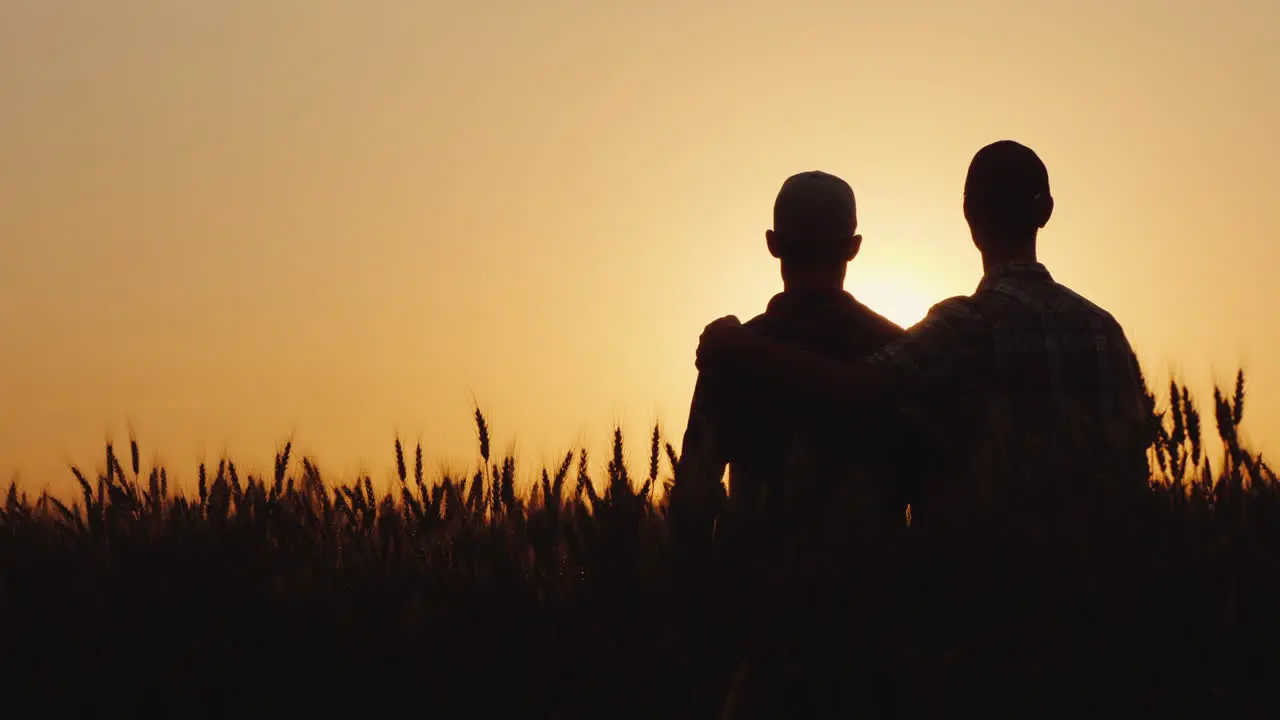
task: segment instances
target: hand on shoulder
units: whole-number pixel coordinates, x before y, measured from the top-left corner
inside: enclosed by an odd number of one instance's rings
[[[736,316],[730,315],[718,319],[707,325],[700,336],[695,364],[699,371],[721,365],[732,356],[749,330],[744,327]]]

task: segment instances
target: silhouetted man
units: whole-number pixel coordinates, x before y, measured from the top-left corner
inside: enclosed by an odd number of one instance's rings
[[[741,518],[763,515],[767,506],[782,506],[780,490],[792,492],[800,488],[783,486],[791,461],[806,461],[805,476],[827,478],[848,468],[851,454],[847,417],[814,403],[797,402],[769,387],[752,382],[730,369],[710,369],[699,374],[683,444],[682,460],[672,498],[672,510],[683,522],[685,534],[707,539],[725,468],[729,467],[729,502]],[[860,249],[854,192],[844,180],[824,172],[812,171],[788,177],[775,200],[773,228],[765,233],[769,252],[780,261],[784,290],[771,299],[765,312],[750,320],[745,327],[772,341],[847,362],[860,358],[901,335],[902,329],[857,301],[843,289],[847,266]]]
[[[797,397],[824,399],[850,413],[877,397],[929,420],[963,452],[971,451],[996,429],[1012,430],[1016,443],[1063,433],[1077,436],[1091,453],[1115,450],[1122,461],[1145,467],[1151,412],[1139,365],[1122,329],[1110,314],[1061,284],[1037,261],[1037,233],[1049,221],[1054,207],[1045,166],[1032,150],[1010,140],[983,147],[972,160],[965,183],[964,210],[974,244],[982,255],[984,274],[974,295],[954,297],[933,306],[926,318],[881,350],[857,362],[842,361],[788,347],[726,316],[705,329],[697,352],[701,372],[735,372],[769,380]]]

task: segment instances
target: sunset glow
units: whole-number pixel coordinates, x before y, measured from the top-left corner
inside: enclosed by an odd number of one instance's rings
[[[763,241],[777,187],[792,172],[819,168],[845,177],[857,193],[863,250],[851,266],[847,289],[889,318],[907,326],[946,296],[972,293],[982,269],[961,215],[960,190],[971,154],[989,141],[1011,137],[1036,149],[1048,166],[1058,210],[1042,236],[1041,257],[1057,279],[1111,311],[1122,323],[1158,388],[1173,370],[1200,389],[1244,366],[1251,382],[1247,425],[1263,451],[1280,432],[1280,331],[1272,319],[1280,189],[1280,5],[1270,0],[1135,2],[690,2],[686,0],[417,3],[343,1],[10,0],[0,8],[0,475],[61,492],[73,485],[66,464],[100,465],[103,438],[126,439],[129,427],[188,483],[196,463],[227,450],[265,466],[286,436],[339,475],[366,469],[384,479],[396,432],[442,461],[471,461],[473,400],[491,414],[497,446],[510,443],[534,466],[581,442],[599,451],[613,421],[639,440],[655,420],[678,438],[694,380],[694,347],[703,324],[721,315],[753,316],[782,285]]]

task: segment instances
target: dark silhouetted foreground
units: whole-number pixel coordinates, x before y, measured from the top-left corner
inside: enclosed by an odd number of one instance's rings
[[[368,480],[328,489],[310,462],[291,463],[286,447],[271,478],[241,478],[230,461],[201,472],[196,498],[174,496],[165,471],[138,468],[136,448],[122,460],[107,452],[107,469],[97,478],[82,478],[83,496],[73,507],[11,490],[0,518],[0,632],[6,715],[217,717],[503,717],[549,718],[880,717],[995,717],[1020,709],[1029,717],[1254,717],[1272,714],[1280,632],[1280,491],[1274,474],[1236,442],[1244,392],[1218,399],[1214,410],[1227,461],[1210,465],[1200,441],[1201,417],[1176,385],[1152,459],[1156,473],[1150,493],[1114,498],[1083,476],[984,482],[972,505],[955,504],[908,527],[861,524],[851,504],[843,543],[798,553],[781,537],[755,557],[742,557],[730,527],[704,565],[691,565],[673,549],[661,499],[674,453],[655,430],[647,476],[632,479],[621,463],[621,435],[597,492],[586,456],[570,454],[525,492],[516,493],[514,462],[490,457],[487,429],[478,414],[484,470],[469,478],[423,479],[421,456],[405,460],[396,444],[402,487],[379,498]]]

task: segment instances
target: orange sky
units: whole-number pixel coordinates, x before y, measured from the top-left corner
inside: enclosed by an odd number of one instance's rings
[[[585,441],[601,460],[611,422],[621,421],[640,451],[645,428],[657,418],[678,438],[694,378],[693,355],[700,327],[720,314],[756,314],[781,284],[763,241],[775,192],[787,174],[816,167],[845,176],[858,194],[865,250],[852,266],[848,289],[892,318],[908,324],[945,296],[971,293],[981,269],[959,211],[963,175],[974,150],[1004,137],[1033,146],[1048,164],[1058,211],[1042,237],[1042,258],[1058,279],[1114,312],[1157,382],[1173,367],[1201,388],[1244,365],[1252,383],[1246,422],[1264,449],[1280,429],[1280,332],[1269,314],[1280,293],[1271,277],[1280,218],[1280,6],[1273,2],[857,2],[668,0],[424,3],[318,0],[7,0],[0,12],[0,474],[62,491],[72,486],[65,462],[99,465],[102,441],[136,427],[144,445],[189,480],[198,461],[227,451],[260,469],[289,432],[330,471],[388,473],[393,433],[422,441],[429,458],[471,458],[473,396],[490,414],[499,448],[514,440],[527,470]]]

